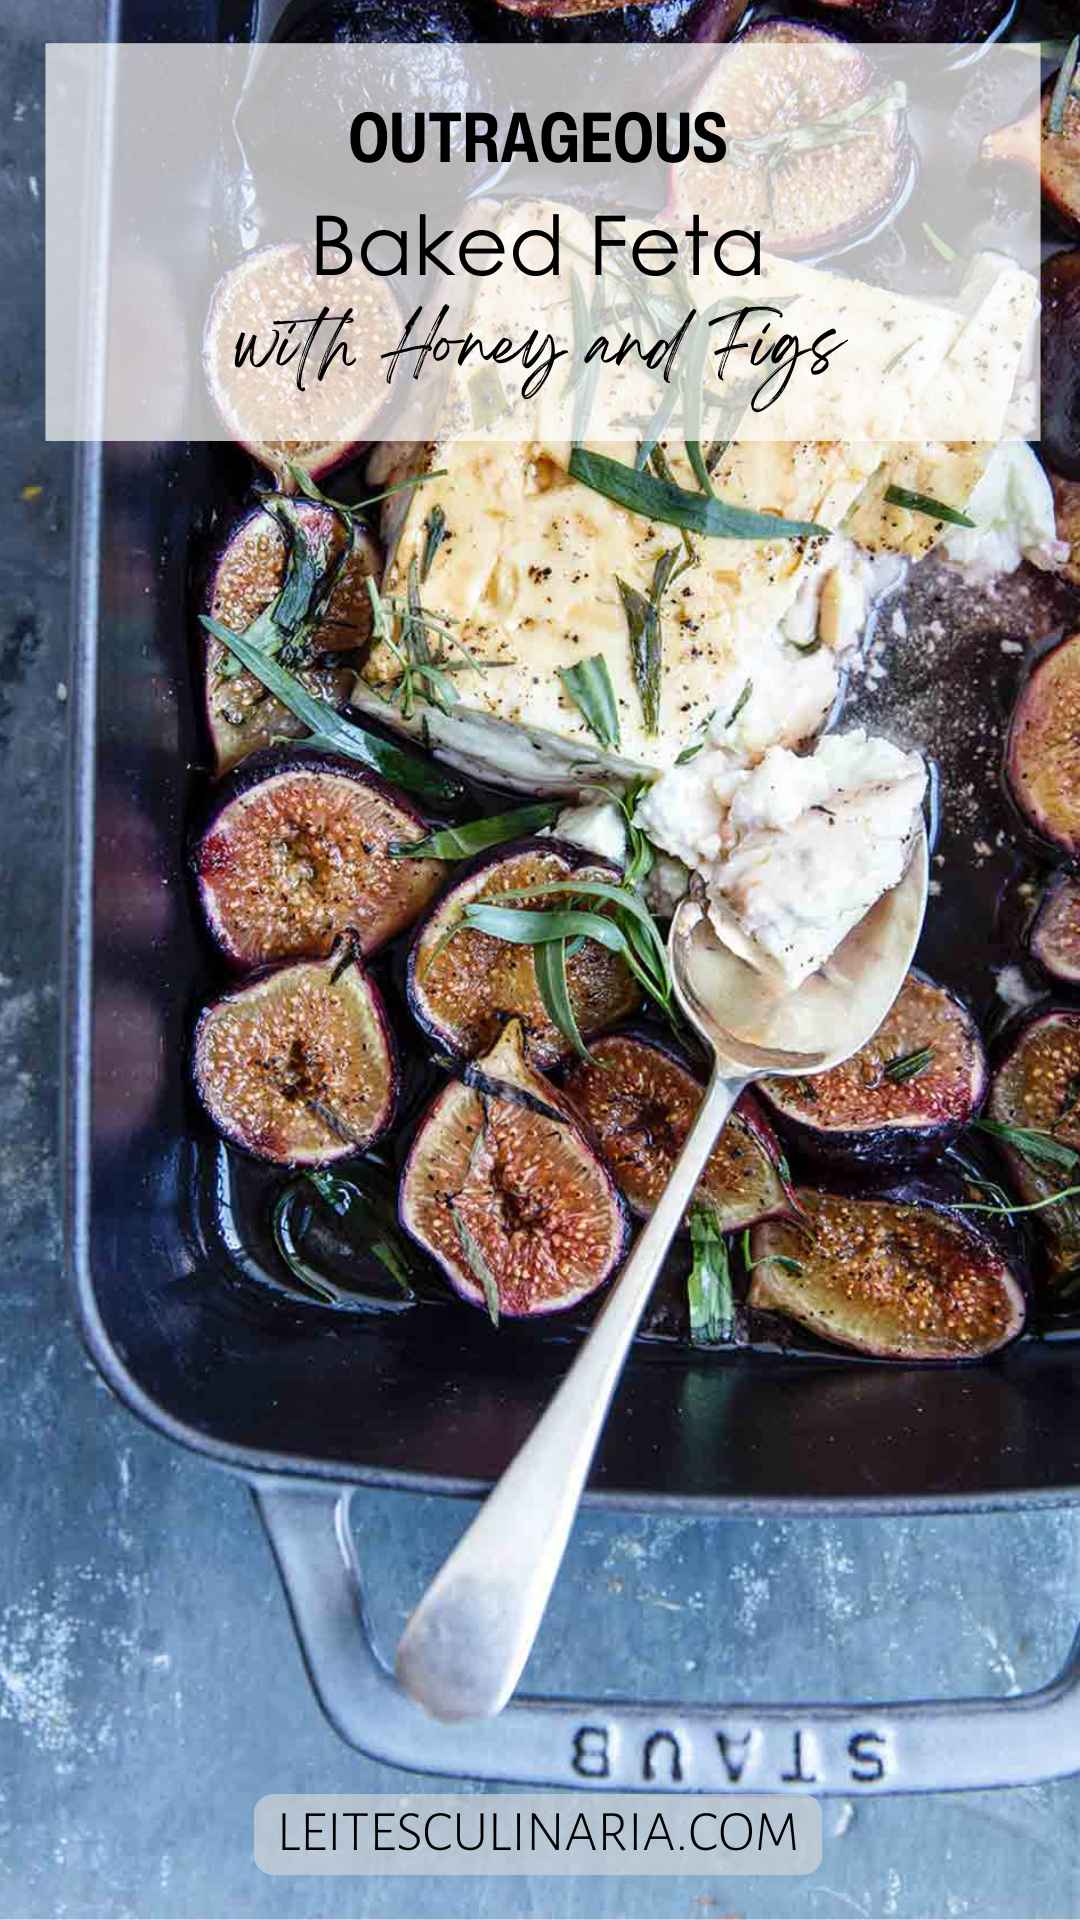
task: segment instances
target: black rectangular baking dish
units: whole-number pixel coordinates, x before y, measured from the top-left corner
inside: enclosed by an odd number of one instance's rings
[[[205,1233],[205,1174],[194,1151],[184,1063],[191,1015],[209,980],[183,870],[190,771],[202,753],[191,694],[189,572],[193,528],[230,504],[233,457],[224,448],[113,445],[83,449],[76,527],[69,870],[66,1177],[69,1260],[81,1330],[96,1364],[115,1393],[154,1428],[250,1480],[270,1530],[315,1685],[332,1720],[353,1744],[403,1766],[478,1777],[580,1784],[773,1787],[854,1792],[1022,1782],[1080,1768],[1080,1659],[1042,1693],[1004,1701],[889,1707],[682,1707],[551,1702],[517,1702],[493,1725],[439,1728],[402,1696],[370,1644],[347,1515],[350,1490],[373,1485],[454,1494],[478,1492],[501,1473],[547,1400],[571,1350],[565,1337],[492,1332],[467,1312],[348,1319],[303,1308],[250,1283],[219,1237]],[[1070,1502],[1080,1497],[1080,1426],[1075,1417],[1080,1347],[1068,1337],[1024,1341],[992,1365],[938,1372],[777,1353],[696,1354],[685,1348],[638,1346],[627,1370],[591,1479],[591,1500],[704,1513],[950,1510]],[[149,8],[133,0],[110,23],[117,39],[226,37],[246,23],[221,20],[212,2]],[[941,917],[930,962],[948,978],[947,950],[962,939],[962,920]]]

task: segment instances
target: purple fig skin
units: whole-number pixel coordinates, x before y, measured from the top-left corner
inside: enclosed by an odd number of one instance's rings
[[[362,794],[373,794],[398,816],[401,829],[392,836],[394,840],[422,839],[428,831],[426,822],[410,799],[385,779],[341,755],[301,747],[264,750],[247,758],[212,790],[205,820],[190,857],[206,925],[227,965],[241,971],[286,960],[327,957],[334,940],[350,928],[357,932],[366,958],[407,928],[429,904],[431,893],[410,901],[421,866],[435,870],[430,876],[432,889],[440,883],[444,869],[441,862],[394,860],[388,870],[390,881],[401,885],[402,917],[382,915],[376,929],[367,928],[359,911],[321,937],[270,953],[237,946],[220,898],[220,882],[235,877],[222,867],[230,820],[246,797],[289,777],[326,775],[335,781],[347,781]]]
[[[399,1189],[398,1219],[402,1228],[437,1265],[440,1273],[456,1295],[472,1307],[487,1311],[483,1290],[442,1259],[426,1240],[419,1236],[409,1206],[409,1185],[423,1156],[425,1129],[438,1123],[443,1109],[459,1083],[453,1082],[435,1096],[421,1120],[404,1166]],[[611,1256],[606,1267],[591,1284],[568,1293],[566,1297],[528,1308],[518,1308],[501,1300],[500,1317],[504,1319],[542,1319],[572,1309],[608,1283],[621,1267],[628,1251],[631,1229],[629,1212],[610,1175],[598,1156],[594,1154],[596,1165],[602,1171],[610,1193],[612,1207],[620,1223],[618,1238],[613,1238]],[[578,1132],[584,1142],[584,1134],[579,1127]]]
[[[823,1342],[885,1362],[936,1369],[972,1366],[1002,1353],[1021,1336],[1026,1325],[1030,1293],[1030,1276],[1022,1237],[1007,1219],[960,1210],[970,1201],[990,1198],[956,1171],[937,1168],[928,1174],[913,1173],[903,1180],[870,1190],[852,1181],[831,1181],[827,1189],[799,1189],[802,1194],[816,1191],[855,1202],[915,1206],[959,1223],[978,1253],[984,1252],[988,1267],[996,1274],[1007,1310],[1007,1323],[999,1338],[971,1353],[917,1355],[887,1344],[870,1345],[864,1340],[844,1340],[840,1335],[827,1332],[778,1305],[767,1282],[751,1289],[750,1305],[782,1315],[804,1326]],[[761,1264],[775,1250],[776,1222],[752,1230],[751,1244],[752,1274],[762,1272]]]
[[[805,1111],[794,1112],[784,1105],[783,1094],[760,1082],[756,1089],[784,1139],[794,1151],[839,1174],[877,1179],[938,1158],[974,1120],[986,1100],[991,1079],[986,1049],[971,1010],[961,997],[914,968],[915,979],[939,992],[962,1017],[972,1053],[971,1068],[965,1102],[959,1110],[923,1125],[894,1121],[876,1128],[831,1128],[813,1120]],[[922,1091],[913,1081],[913,1100]]]
[[[275,737],[294,734],[302,739],[304,727],[279,701],[263,694],[253,676],[244,671],[222,686],[216,671],[225,653],[220,643],[199,626],[197,640],[202,667],[204,712],[216,771],[223,775],[253,752],[265,751]],[[229,530],[209,565],[202,608],[229,628],[249,622],[273,600],[284,576],[284,543],[276,524],[261,505],[243,514]],[[352,558],[333,595],[330,610],[337,622],[351,616],[347,624],[326,624],[316,636],[318,651],[345,655],[367,646],[371,631],[371,610],[365,589],[361,603],[349,583],[381,570],[381,549],[371,533],[356,530]],[[350,690],[351,674],[346,660],[341,667],[330,665],[305,670],[301,677],[312,691],[341,705]],[[329,512],[313,503],[298,500],[294,510],[305,529],[313,534],[328,523]],[[229,689],[235,687],[243,701],[258,693],[258,702],[229,720]],[[257,550],[261,523],[271,547],[261,555]]]
[[[1067,1149],[1080,1150],[1071,1103],[1064,1114],[1059,1111],[1071,1101],[1075,1074],[1080,1072],[1080,1012],[1074,1007],[1044,1006],[1007,1030],[997,1051],[987,1115],[996,1124],[1051,1132]],[[1080,1225],[1074,1201],[1065,1201],[1059,1206],[1046,1206],[1030,1216],[1032,1232],[1043,1249],[1043,1271],[1051,1287],[1072,1274],[1080,1258]],[[1027,1157],[1008,1138],[998,1138],[993,1143],[1009,1172],[1010,1187],[1029,1205],[1077,1184],[1075,1168]],[[1014,1079],[1028,1049],[1050,1036],[1052,1046],[1043,1053],[1033,1080],[1038,1098],[1031,1107],[1020,1098],[1022,1086]],[[1055,1028],[1059,1035],[1060,1058],[1055,1061],[1052,1038]]]
[[[1080,705],[1080,632],[1072,633],[1038,657],[1022,689],[1011,720],[1005,750],[1005,776],[1008,790],[1020,813],[1035,836],[1073,857],[1080,853],[1080,781],[1073,781],[1073,757],[1074,717]]]
[[[1080,880],[1070,871],[1056,876],[1047,887],[1035,915],[1028,938],[1029,952],[1043,973],[1052,980],[1072,988],[1080,984]]]
[[[561,857],[569,869],[568,878],[583,868],[611,876],[615,883],[621,878],[619,869],[610,862],[569,841],[533,836],[485,851],[466,863],[459,864],[415,931],[406,962],[406,992],[411,1013],[418,1026],[440,1048],[459,1058],[467,1057],[458,1035],[448,1021],[439,1018],[418,978],[420,950],[430,929],[444,917],[456,894],[469,886],[476,877],[504,862],[532,854]],[[612,1024],[634,1009],[629,1006],[613,1015]],[[556,1061],[537,1061],[542,1067],[553,1066]],[[508,1018],[517,1009],[507,1009]]]
[[[774,1173],[777,1189],[776,1203],[751,1218],[743,1218],[723,1230],[734,1231],[770,1218],[790,1216],[793,1209],[791,1184],[785,1170],[785,1159],[781,1145],[755,1092],[749,1089],[740,1096],[734,1110]],[[601,1050],[605,1042],[619,1041],[631,1043],[651,1053],[660,1055],[695,1081],[704,1095],[705,1088],[698,1071],[686,1051],[667,1035],[632,1023],[601,1035],[592,1043],[594,1051]],[[577,1069],[577,1062],[568,1067],[568,1097],[574,1117],[604,1158],[603,1143],[595,1136],[586,1114],[574,1106],[569,1086]],[[623,1194],[631,1211],[637,1218],[648,1218],[652,1209],[643,1205],[627,1188]]]
[[[351,961],[348,970],[362,986],[366,1012],[372,1017],[382,1051],[380,1070],[386,1079],[381,1104],[362,1138],[340,1140],[328,1148],[302,1152],[270,1148],[226,1110],[215,1089],[204,1053],[215,1017],[230,1006],[244,1003],[259,989],[284,980],[287,975],[318,967],[331,974],[338,962],[300,962],[264,970],[203,1008],[196,1023],[191,1052],[191,1078],[195,1093],[215,1128],[228,1143],[252,1159],[298,1170],[305,1167],[326,1166],[367,1151],[393,1126],[400,1096],[401,1072],[396,1041],[380,992],[372,979]]]

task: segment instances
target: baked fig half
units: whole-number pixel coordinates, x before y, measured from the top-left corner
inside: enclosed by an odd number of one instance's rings
[[[399,1071],[392,1039],[379,991],[364,971],[346,956],[344,960],[301,963],[273,970],[203,1009],[194,1038],[193,1074],[196,1091],[212,1121],[225,1138],[256,1157],[282,1165],[319,1166],[367,1150],[392,1122],[396,1101]]]
[[[757,1084],[784,1137],[800,1151],[821,1162],[850,1172],[881,1170],[920,1162],[941,1153],[973,1118],[984,1100],[990,1078],[985,1051],[972,1013],[953,993],[913,969],[907,976],[887,1017],[872,1038],[842,1065],[805,1079],[767,1076]]]
[[[1055,877],[1048,886],[1037,909],[1029,934],[1029,947],[1032,957],[1050,978],[1069,986],[1080,986],[1080,879],[1074,873],[1066,872]]]
[[[1069,553],[1061,575],[1073,588],[1080,588],[1080,481],[1066,479],[1061,475],[1050,473],[1055,509],[1055,529],[1058,540],[1068,547]]]
[[[985,137],[980,152],[982,162],[1019,168],[1029,176],[1038,170],[1044,207],[1064,233],[1073,238],[1080,237],[1080,95],[1071,91],[1063,97],[1057,109],[1059,74],[1049,77],[1040,97],[1022,117]]]
[[[195,846],[193,862],[208,928],[228,961],[239,968],[255,968],[295,958],[329,956],[340,936],[348,933],[367,956],[412,924],[433,898],[447,871],[442,861],[395,856],[393,849],[421,841],[427,832],[423,819],[400,792],[348,759],[314,751],[291,750],[250,759],[215,792],[215,816]]]
[[[1048,79],[1043,90],[1041,130],[1041,167],[1044,204],[1065,234],[1074,239],[1080,238],[1080,87],[1077,83],[1076,49],[1074,44],[1062,69]]]
[[[1080,1012],[1053,1009],[1029,1020],[1016,1034],[995,1073],[984,1124],[993,1135],[1009,1170],[1011,1186],[1025,1204],[1044,1203],[1054,1195],[1080,1184]],[[1080,1261],[1080,1193],[1043,1206],[1030,1216],[1044,1242],[1050,1280],[1058,1282],[1072,1275]]]
[[[1073,856],[1080,851],[1080,631],[1065,638],[1041,657],[1028,677],[1013,714],[1006,749],[1006,776],[1014,801],[1039,836]]]
[[[1042,423],[1041,451],[1049,466],[1067,478],[1080,481],[1080,247],[1053,254],[1042,267],[1041,358]]]
[[[302,736],[304,725],[228,652],[222,641],[199,626],[205,677],[205,708],[217,773],[224,773],[249,754],[278,739]],[[204,611],[231,632],[242,632],[274,602],[284,583],[287,562],[286,533],[276,515],[262,506],[247,513],[231,531],[210,569]],[[381,550],[374,538],[357,525],[352,548],[329,599],[325,615],[304,647],[311,664],[294,669],[310,692],[339,706],[347,697],[353,677],[346,664],[335,665],[332,655],[365,649],[370,638],[372,611],[366,580],[381,571]],[[299,500],[291,507],[321,573],[334,561],[343,537],[340,519],[330,509]]]
[[[828,9],[842,16],[848,31],[857,36],[868,35],[878,40],[921,42],[970,42],[987,40],[1015,8],[1015,0],[823,0]]]
[[[588,1129],[631,1209],[640,1216],[648,1216],[655,1208],[703,1098],[704,1087],[675,1049],[638,1033],[608,1034],[590,1043],[591,1061],[575,1061],[564,1083],[564,1093]],[[728,1119],[696,1191],[696,1201],[711,1206],[718,1219],[717,1231],[731,1231],[788,1210],[791,1203],[779,1146],[754,1097],[744,1094]]]
[[[545,887],[577,879],[618,882],[619,870],[569,842],[536,837],[505,846],[474,861],[452,881],[416,934],[408,960],[407,983],[410,1008],[421,1027],[443,1048],[458,1057],[473,1058],[493,1046],[506,1019],[517,1017],[522,1023],[530,1059],[542,1067],[569,1055],[570,1043],[547,1014],[537,980],[533,947],[511,942],[463,923],[465,908],[483,902],[497,907],[504,895],[518,895],[509,904],[524,909],[566,908],[568,895],[546,893]],[[566,960],[567,990],[579,1031],[586,1038],[636,1012],[642,996],[624,958],[588,938]]]
[[[468,1303],[486,1308],[492,1319],[541,1315],[569,1308],[601,1286],[621,1264],[628,1238],[628,1214],[611,1177],[559,1093],[528,1063],[522,1022],[514,1019],[466,1079],[454,1079],[439,1093],[421,1123],[404,1168],[399,1195],[399,1217],[404,1228],[437,1263],[451,1285]]]
[[[752,1230],[749,1305],[782,1313],[822,1339],[882,1359],[911,1362],[976,1360],[998,1351],[1021,1333],[1026,1319],[1026,1295],[1020,1259],[1006,1250],[1007,1238],[976,1224],[987,1216],[960,1211],[966,1196],[981,1204],[984,1189],[949,1183],[936,1195],[930,1187],[871,1196],[797,1190],[801,1214],[796,1222],[774,1220]]]
[[[718,58],[693,102],[695,111],[723,111],[727,151],[722,167],[690,159],[671,171],[671,197],[675,215],[688,218],[695,213],[718,232],[743,227],[758,230],[769,250],[789,257],[820,256],[866,237],[899,207],[913,180],[913,159],[902,89],[891,84],[866,51],[818,25],[783,18],[753,24]],[[763,45],[771,49],[767,62],[757,55]]]
[[[263,466],[288,486],[290,462],[316,480],[344,462],[364,444],[385,397],[379,355],[392,349],[401,335],[400,314],[386,282],[354,267],[334,280],[334,308],[338,313],[351,309],[357,337],[364,340],[366,360],[372,370],[367,381],[358,378],[355,364],[335,380],[332,366],[324,379],[309,379],[301,390],[292,357],[278,365],[277,346],[293,344],[293,337],[278,324],[284,317],[318,315],[327,305],[308,250],[299,244],[278,244],[253,252],[222,276],[213,292],[203,338],[203,363],[209,390],[228,433]],[[332,343],[329,327],[316,337],[311,360],[315,365]],[[239,337],[255,341],[250,362],[237,366]],[[279,422],[288,422],[289,431],[281,432]]]

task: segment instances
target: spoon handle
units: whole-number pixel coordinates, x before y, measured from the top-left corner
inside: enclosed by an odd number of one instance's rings
[[[726,1118],[747,1081],[727,1080],[716,1070],[670,1179],[600,1315],[548,1407],[412,1614],[398,1647],[395,1670],[405,1691],[431,1714],[444,1721],[494,1716],[508,1702],[528,1658],[559,1568],[595,1450],[629,1347],[664,1257]]]

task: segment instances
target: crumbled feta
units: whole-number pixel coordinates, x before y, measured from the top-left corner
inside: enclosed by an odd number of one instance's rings
[[[609,800],[562,810],[558,815],[553,827],[544,831],[579,846],[621,866],[626,862],[626,832],[624,816],[618,805]]]
[[[655,841],[701,874],[718,929],[728,934],[732,919],[752,952],[777,968],[789,990],[824,963],[880,896],[899,882],[903,872],[912,828],[926,787],[926,771],[921,758],[856,729],[849,734],[825,736],[812,754],[800,756],[783,747],[771,747],[755,766],[741,765],[726,752],[707,753],[658,780],[639,805],[637,819]]]
[[[783,748],[772,748],[759,765],[745,773],[733,794],[724,836],[732,849],[709,876],[709,902],[733,915],[741,932],[779,967],[790,990],[825,962],[876,901],[902,878],[912,827],[927,784],[923,760],[859,731],[824,738],[813,755],[800,758]]]
[[[1014,573],[1025,558],[1042,570],[1053,571],[1066,564],[1069,547],[1056,538],[1054,501],[1050,481],[1037,456],[1025,441],[1013,441],[997,446],[964,511],[977,524],[972,528],[948,528],[941,545],[947,559],[961,570],[972,584],[986,584],[998,575]]]

